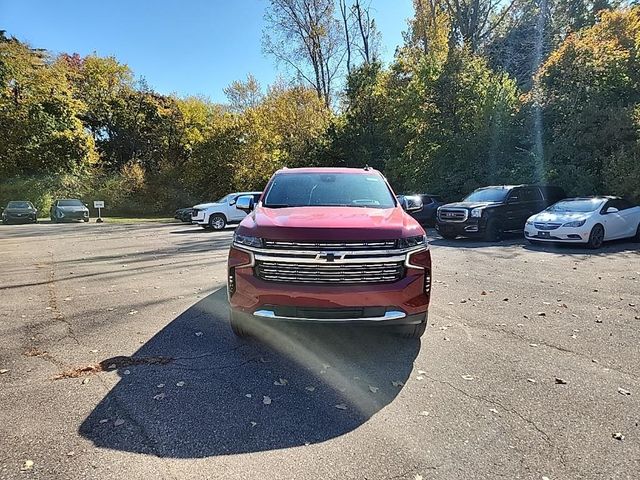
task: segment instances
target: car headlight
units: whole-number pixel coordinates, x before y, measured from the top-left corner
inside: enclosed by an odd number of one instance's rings
[[[586,221],[587,220],[582,220],[578,221],[574,221],[563,224],[563,227],[580,227],[584,225]]]
[[[471,210],[470,215],[472,217],[478,218],[482,216],[482,208],[478,207]]]
[[[240,235],[241,234],[234,233],[233,241],[235,244],[248,246],[253,247],[257,247],[259,248],[263,246],[262,238],[250,236]]]
[[[418,246],[428,246],[428,243],[426,235],[417,236],[401,238],[398,241],[398,248],[403,249],[410,248]]]
[[[527,225],[533,225],[534,222],[530,219],[527,219],[526,224]]]

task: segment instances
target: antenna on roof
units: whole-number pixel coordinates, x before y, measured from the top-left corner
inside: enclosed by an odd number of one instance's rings
[[[365,164],[364,170],[367,171],[368,171],[372,168],[367,164]]]

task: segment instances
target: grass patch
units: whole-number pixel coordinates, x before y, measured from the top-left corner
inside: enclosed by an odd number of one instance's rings
[[[175,223],[179,221],[171,217],[131,217],[109,216],[103,216],[104,223],[130,224],[145,223]],[[92,217],[90,221],[95,224],[96,217]]]

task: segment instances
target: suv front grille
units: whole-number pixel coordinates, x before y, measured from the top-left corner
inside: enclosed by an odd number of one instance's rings
[[[440,207],[438,211],[438,217],[441,222],[465,222],[468,217],[468,210],[461,208],[444,208]]]
[[[328,263],[322,264],[278,262],[274,261],[256,261],[255,275],[262,280],[278,282],[320,284],[359,284],[396,282],[402,278],[404,273],[404,267],[402,262],[379,263]]]
[[[312,250],[355,251],[364,250],[391,249],[396,248],[396,240],[363,242],[295,242],[264,240],[264,244],[266,248],[288,250]]]

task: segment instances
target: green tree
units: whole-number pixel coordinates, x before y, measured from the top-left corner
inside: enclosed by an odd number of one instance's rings
[[[570,36],[553,52],[538,74],[534,98],[540,102],[543,114],[545,151],[544,160],[549,179],[560,183],[571,193],[599,193],[603,191],[640,197],[638,187],[632,187],[633,179],[640,179],[640,168],[634,159],[638,159],[640,88],[640,6],[629,9],[602,13],[599,23]],[[626,177],[621,179],[620,172],[625,172]]]

